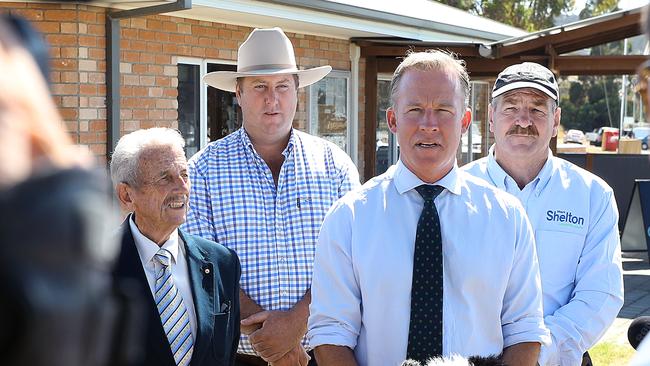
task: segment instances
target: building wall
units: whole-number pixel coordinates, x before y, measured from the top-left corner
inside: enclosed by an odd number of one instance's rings
[[[120,67],[121,77],[121,134],[144,128],[156,126],[177,127],[177,56],[217,60],[236,60],[238,48],[253,28],[167,16],[149,16],[122,20]],[[0,10],[15,12],[29,19],[44,35],[51,46],[52,92],[67,129],[76,143],[88,146],[94,154],[103,159],[106,155],[106,9],[87,5],[13,2],[0,4]],[[329,64],[336,70],[350,71],[349,41],[301,34],[287,33],[294,46],[299,68],[307,68]],[[294,127],[305,129],[307,100],[305,90],[301,88]],[[363,104],[359,105],[359,121],[363,121]]]

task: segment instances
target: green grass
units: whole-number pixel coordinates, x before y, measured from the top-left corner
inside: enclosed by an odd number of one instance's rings
[[[630,345],[607,342],[602,342],[593,347],[589,351],[594,366],[614,366],[627,365],[634,354],[634,350]]]

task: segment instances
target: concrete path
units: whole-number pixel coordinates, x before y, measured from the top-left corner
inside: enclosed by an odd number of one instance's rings
[[[648,261],[648,256],[646,252],[638,253],[631,253],[625,252],[623,256],[624,284],[625,288],[625,298],[624,305],[614,323],[599,342],[605,342],[603,341],[629,345],[627,338],[627,331],[630,324],[636,317],[650,315],[650,265]]]

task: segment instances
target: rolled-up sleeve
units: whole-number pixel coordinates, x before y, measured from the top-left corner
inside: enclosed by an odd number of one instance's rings
[[[339,201],[332,208],[325,218],[320,233],[316,251],[311,292],[312,298],[308,323],[308,334],[309,344],[313,347],[328,344],[355,348],[361,325],[361,295],[352,260],[351,239],[352,215],[350,207]]]
[[[581,362],[583,353],[595,344],[612,323],[623,305],[623,284],[620,251],[620,241],[618,233],[618,212],[613,193],[610,190],[591,195],[590,224],[576,272],[575,287],[568,303],[546,317],[545,321],[552,333],[552,344],[542,348],[540,356],[540,365],[552,365],[577,364]]]
[[[537,342],[544,344],[551,342],[548,329],[544,325],[543,316],[542,293],[538,262],[535,249],[533,230],[526,215],[520,206],[518,210],[514,210],[513,218],[517,225],[516,246],[511,271],[503,301],[502,319],[502,330],[504,341],[504,348],[516,344],[526,342]]]

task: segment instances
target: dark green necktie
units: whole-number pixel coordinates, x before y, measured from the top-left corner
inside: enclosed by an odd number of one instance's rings
[[[418,222],[415,243],[411,297],[411,306],[407,358],[424,363],[430,358],[442,355],[443,275],[443,263],[442,242],[439,217],[433,200],[444,190],[443,186],[421,185],[415,189],[424,198],[424,206]]]

